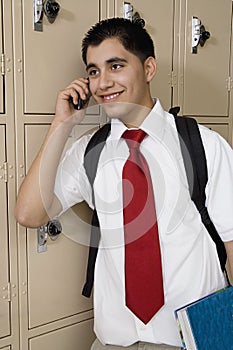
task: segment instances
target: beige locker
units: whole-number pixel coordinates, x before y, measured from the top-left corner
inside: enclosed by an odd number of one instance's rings
[[[168,110],[171,105],[181,107],[180,115],[188,115],[196,117],[200,123],[208,123],[231,143],[232,137],[232,118],[232,90],[233,86],[231,73],[232,59],[231,53],[232,39],[231,27],[232,17],[232,0],[222,2],[209,0],[205,1],[177,0],[170,2],[148,0],[143,2],[139,1],[126,2],[117,0],[117,14],[122,16],[124,2],[133,5],[133,15],[137,12],[145,20],[146,28],[154,40],[157,59],[157,73],[152,84],[152,93],[160,99],[164,108]],[[206,31],[210,31],[210,38],[205,42],[204,46],[198,45],[196,54],[192,52],[192,17],[199,18]]]
[[[18,226],[20,306],[20,337],[21,349],[50,349],[59,348],[88,350],[94,339],[92,301],[80,295],[84,284],[90,228],[85,208],[82,219],[71,209],[60,218],[63,229],[62,234],[53,242],[49,237],[46,246],[47,250],[39,254],[37,230],[30,229],[26,230],[22,227]],[[54,23],[50,23],[44,14],[43,19],[43,32],[33,30],[33,1],[25,0],[14,4],[15,16],[15,66],[16,78],[15,82],[16,96],[16,118],[18,182],[19,186],[32,161],[39,149],[53,117],[57,92],[77,77],[85,76],[85,68],[82,62],[80,52],[81,40],[90,26],[99,20],[100,9],[104,12],[102,2],[95,0],[80,1],[72,0],[68,1],[59,0],[60,11]],[[83,124],[73,130],[68,141],[69,145],[78,137],[89,129],[102,123],[105,118],[98,106],[91,106]],[[80,231],[80,237],[76,237]]]
[[[172,68],[173,62],[173,19],[174,13],[173,2],[169,1],[157,0],[156,2],[153,0],[142,1],[138,0],[134,0],[130,3],[133,7],[133,13],[138,12],[140,16],[145,20],[145,27],[152,37],[155,47],[155,51],[157,63],[157,71],[151,86],[153,97],[158,97],[161,101],[164,108],[168,110],[171,106],[172,100]],[[117,0],[117,11],[119,16],[123,16],[123,1]]]
[[[1,268],[0,277],[0,339],[9,335],[11,331],[10,318],[10,289],[9,262],[8,232],[7,217],[7,195],[6,172],[6,164],[5,143],[6,139],[5,134],[5,125],[0,125],[0,195],[1,201],[0,220],[1,224],[0,237],[0,264]]]
[[[4,77],[3,75],[4,71],[4,67],[1,63],[1,69],[0,84],[0,114],[4,113]],[[3,63],[5,59],[3,47],[3,37],[1,34],[0,39],[0,46],[1,62],[3,61]],[[3,28],[3,20],[2,5],[2,0],[0,2],[0,28]]]
[[[72,223],[73,216],[68,212],[62,215],[59,219],[62,223],[63,233],[54,241],[48,238],[47,247],[47,251],[38,253],[37,230],[28,230],[27,239],[27,266],[28,286],[29,328],[37,327],[50,322],[79,313],[83,313],[92,309],[92,303],[90,299],[86,298],[81,295],[82,288],[85,278],[85,269],[87,258],[88,249],[86,244],[82,241],[82,237],[89,243],[90,225],[80,227],[77,222]],[[44,125],[26,125],[25,132],[26,168],[26,172],[42,142],[48,127]],[[88,130],[91,126],[80,125],[77,129],[76,138]],[[75,232],[70,240],[72,227],[76,233],[75,237]],[[72,220],[66,220],[67,215]],[[64,224],[70,221],[70,226]],[[81,232],[79,238],[79,230]],[[73,138],[71,134],[70,139]]]
[[[19,329],[18,314],[18,291],[17,268],[17,255],[16,224],[14,218],[14,212],[16,188],[15,183],[15,150],[14,117],[13,74],[12,10],[12,1],[4,0],[0,0],[0,53],[1,57],[0,70],[0,195],[1,201],[0,220],[1,224],[0,235],[0,348],[16,350],[19,344],[18,329]]]
[[[8,193],[3,179],[0,178],[0,196],[6,199],[0,213],[0,217],[5,224],[1,229],[0,261],[1,265],[0,278],[0,348],[16,350],[62,349],[73,350],[88,350],[94,338],[92,302],[81,296],[87,257],[87,244],[89,240],[89,213],[85,207],[79,205],[79,216],[76,207],[69,210],[58,219],[62,222],[63,232],[55,242],[48,238],[46,251],[38,254],[37,230],[28,230],[18,226],[18,247],[14,239],[15,222],[13,215],[13,207],[16,191],[14,187],[15,175],[19,186],[33,158],[40,146],[53,116],[57,90],[64,88],[73,78],[85,75],[85,71],[80,54],[81,39],[88,28],[101,18],[123,14],[124,0],[87,0],[83,1],[71,0],[58,0],[61,9],[55,22],[51,24],[44,14],[43,21],[43,32],[33,31],[33,0],[0,0],[0,26],[6,29],[0,40],[0,49],[7,48],[8,54],[2,56],[1,70],[6,72],[0,79],[0,167],[5,160],[5,144],[7,144],[8,160],[14,169],[10,170],[13,178],[8,181]],[[229,83],[230,31],[232,0],[214,1],[189,0],[157,1],[148,0],[142,1],[136,0],[131,3],[146,22],[146,27],[154,39],[157,58],[158,70],[152,85],[153,95],[159,97],[165,109],[178,104],[182,107],[184,114],[198,116],[200,122],[212,128],[230,140],[232,136],[232,111],[232,90]],[[190,53],[190,16],[199,16],[202,22],[211,33],[211,37],[203,48],[198,47],[198,53],[194,55]],[[105,121],[105,116],[96,105],[89,109],[83,124],[73,130],[68,141],[68,145],[90,128],[97,127]],[[9,54],[8,47],[14,43],[14,59]],[[14,60],[14,85],[9,82],[9,77],[13,72],[12,65]],[[8,287],[13,301],[7,302],[8,291],[2,288]],[[8,242],[7,231],[11,232],[9,239],[11,249],[8,253]],[[14,154],[16,158],[17,171],[14,167]],[[13,24],[7,19],[13,14]],[[0,176],[4,176],[4,170],[0,168]],[[18,296],[19,291],[19,311],[16,302]],[[10,203],[7,210],[7,195]],[[17,286],[15,293],[12,284]],[[13,121],[15,109],[15,126]],[[19,281],[17,285],[17,270]],[[10,275],[12,279],[8,285]]]
[[[0,348],[0,350],[11,350],[11,347],[7,347],[9,346],[2,348]]]
[[[205,116],[218,117],[229,117],[229,92],[231,89],[229,85],[229,81],[231,73],[229,69],[230,63],[230,53],[232,40],[231,35],[232,9],[232,0],[217,1],[209,0],[204,1],[200,0],[190,1],[181,1],[183,8],[183,21],[181,37],[184,37],[183,72],[181,67],[179,88],[180,88],[180,99],[179,103],[183,108],[183,115]],[[192,16],[199,18],[206,31],[210,31],[210,37],[202,48],[199,44],[197,49],[197,53],[192,53]]]
[[[61,337],[61,341],[60,345],[66,343],[66,348],[74,349],[83,344],[82,350],[89,350],[90,344],[94,341],[92,303],[92,300],[82,296],[81,293],[85,278],[85,272],[88,250],[87,245],[89,241],[90,227],[85,211],[85,217],[80,219],[71,208],[59,218],[63,228],[62,233],[55,242],[48,238],[47,249],[45,252],[38,253],[38,241],[37,230],[27,230],[26,245],[26,252],[25,256],[21,255],[21,266],[27,269],[22,275],[21,281],[24,286],[21,297],[21,314],[22,326],[29,328],[23,330],[22,341],[23,345],[31,333],[38,335],[44,332],[44,326],[49,332],[48,336],[39,337],[32,340],[31,349],[38,349],[37,344],[41,344],[42,340],[45,344],[43,348],[51,348],[51,342],[56,342],[55,338]],[[25,125],[25,143],[26,173],[43,140],[48,129],[49,125],[37,124]],[[74,128],[68,140],[66,148],[79,137],[90,129],[90,125],[81,125]],[[66,326],[63,330],[51,333],[51,329],[56,329],[61,323],[64,327],[63,319]],[[91,320],[85,323],[81,322],[77,323],[75,327],[76,331],[73,331],[74,327],[71,322],[80,321],[87,318]],[[27,281],[23,278],[27,276]],[[28,336],[26,335],[29,330]]]
[[[45,15],[43,21],[43,32],[33,31],[33,1],[27,0],[22,2],[23,8],[23,54],[24,58],[23,65],[24,80],[23,84],[24,98],[24,114],[43,114],[54,113],[54,109],[57,91],[64,88],[69,83],[77,77],[85,76],[85,68],[82,62],[80,52],[82,38],[84,34],[99,18],[99,1],[87,0],[83,1],[67,0],[58,0],[61,8],[55,21],[53,24],[49,23]]]
[[[93,327],[93,320],[87,320],[77,324],[73,325],[69,327],[60,329],[50,333],[39,336],[29,340],[30,350],[50,350],[54,349],[59,350],[79,350],[89,349],[95,338],[91,337],[85,337],[89,330],[89,328]]]

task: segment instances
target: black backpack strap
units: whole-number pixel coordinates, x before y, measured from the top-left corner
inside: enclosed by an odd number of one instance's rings
[[[225,246],[209,216],[207,209],[205,205],[206,199],[205,189],[208,179],[208,173],[205,152],[200,133],[198,125],[195,119],[187,117],[174,116],[176,125],[178,132],[182,154],[188,182],[191,199],[193,200],[201,216],[202,221],[216,245],[218,255],[222,271],[226,270],[225,266],[227,257]]]
[[[173,115],[174,117],[177,116],[180,111],[180,107],[178,106],[173,106],[175,107],[171,107],[169,111],[169,113]]]
[[[93,185],[95,178],[100,155],[104,146],[109,133],[111,128],[111,124],[109,123],[104,125],[99,129],[96,132],[91,138],[86,148],[84,156],[84,167],[92,189],[92,195],[94,208],[92,218],[92,224],[90,241],[88,261],[86,276],[86,280],[85,284],[83,288],[82,295],[90,297],[93,286],[94,280],[94,273],[96,258],[97,256],[100,237],[100,229],[98,216],[95,207],[95,200],[94,196]]]

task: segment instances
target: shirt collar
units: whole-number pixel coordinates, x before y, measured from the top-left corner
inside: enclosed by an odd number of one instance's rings
[[[147,134],[153,138],[157,139],[162,140],[164,134],[165,128],[165,120],[166,122],[165,113],[166,113],[163,109],[159,100],[160,99],[154,99],[155,103],[154,106],[148,115],[143,122],[140,127],[140,129],[144,130]],[[117,145],[122,135],[127,128],[121,120],[116,118],[111,120],[111,132],[109,138],[109,140],[114,140],[116,145]]]

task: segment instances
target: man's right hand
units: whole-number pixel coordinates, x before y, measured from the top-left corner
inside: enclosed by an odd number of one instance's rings
[[[87,106],[86,104],[84,109],[78,110],[74,109],[73,104],[78,104],[78,99],[79,97],[84,100],[86,99],[89,91],[88,85],[89,81],[85,78],[81,78],[76,80],[75,80],[63,90],[58,93],[56,105],[55,115],[53,123],[57,124],[67,123],[73,125],[80,124],[83,119],[85,115],[85,109]]]

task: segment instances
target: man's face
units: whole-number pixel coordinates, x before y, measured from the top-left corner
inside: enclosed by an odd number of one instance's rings
[[[134,116],[135,114],[135,108],[143,106],[147,109],[147,115],[148,113],[148,108],[151,109],[153,104],[151,99],[147,72],[146,65],[141,62],[138,57],[126,50],[117,38],[105,39],[99,46],[89,46],[87,53],[87,71],[90,81],[90,87],[93,97],[97,103],[102,105],[109,117],[114,118],[116,117],[126,121],[126,116],[134,110]]]

